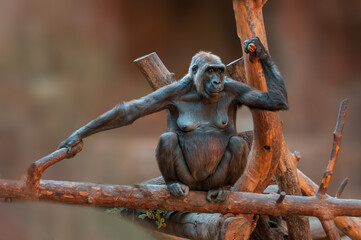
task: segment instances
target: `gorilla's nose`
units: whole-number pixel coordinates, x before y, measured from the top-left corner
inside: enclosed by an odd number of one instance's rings
[[[217,79],[218,80],[212,80],[212,83],[213,87],[218,88],[221,86],[221,81]]]

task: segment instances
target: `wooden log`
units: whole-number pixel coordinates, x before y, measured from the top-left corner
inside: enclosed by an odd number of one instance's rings
[[[227,217],[221,214],[197,213],[175,212],[171,212],[165,216],[165,222],[167,223],[167,227],[161,230],[176,236],[180,236],[186,238],[199,240],[204,239],[210,240],[217,239],[224,240],[233,239],[231,240],[245,239],[245,240],[249,238],[249,233],[250,224],[247,220],[243,218],[233,217]]]
[[[152,88],[154,90],[155,90],[173,82],[176,81],[173,73],[170,73],[158,56],[154,51],[153,53],[146,55],[135,60],[134,61],[134,62]]]
[[[137,217],[141,214],[141,210],[135,209],[125,209],[119,214],[123,217],[149,230],[153,236],[155,232],[160,232],[169,235],[190,239],[194,239],[198,240],[205,239],[210,240],[217,239],[221,240],[230,239],[234,240],[241,239],[248,239],[249,235],[245,235],[248,231],[240,231],[240,229],[246,229],[250,228],[250,224],[247,219],[235,217],[232,214],[224,215],[218,213],[214,214],[206,213],[193,213],[168,211],[163,217],[165,220],[166,226],[159,229],[155,223],[155,220],[147,218],[142,220]]]

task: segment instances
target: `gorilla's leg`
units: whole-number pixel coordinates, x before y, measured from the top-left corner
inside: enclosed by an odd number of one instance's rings
[[[246,166],[249,149],[247,142],[242,138],[238,136],[234,136],[230,138],[226,151],[223,156],[221,161],[216,170],[208,179],[203,182],[204,189],[210,189],[207,194],[207,200],[211,201],[214,197],[216,202],[224,201],[227,197],[229,192],[228,190],[239,178],[243,172]]]
[[[173,195],[178,196],[186,196],[189,191],[189,187],[194,187],[195,181],[191,175],[187,165],[184,159],[182,151],[179,145],[178,138],[178,134],[171,132],[166,132],[160,136],[159,142],[156,151],[156,157],[159,168],[163,176],[168,188]]]

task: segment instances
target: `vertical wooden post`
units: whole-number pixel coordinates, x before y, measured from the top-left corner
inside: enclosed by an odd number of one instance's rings
[[[282,125],[277,113],[268,111],[252,110],[254,126],[254,135],[252,147],[248,160],[248,164],[244,173],[235,185],[235,190],[254,192],[261,192],[265,189],[278,168],[277,176],[280,188],[288,194],[297,195],[302,194],[298,181],[296,164],[294,163],[295,156],[290,153],[286,145],[282,131]],[[266,48],[268,48],[263,18],[262,7],[268,1],[264,0],[233,0],[233,5],[237,27],[237,32],[241,42],[253,37],[258,37]],[[246,54],[242,48],[243,52],[245,73],[248,84],[262,91],[267,91],[267,86],[260,61],[251,62],[248,54]],[[290,216],[287,220],[289,234],[291,239],[311,239],[309,226],[307,218],[299,216]]]
[[[254,124],[254,138],[252,148],[249,157],[248,164],[244,173],[235,186],[235,190],[253,192],[261,192],[265,189],[272,178],[276,170],[280,156],[281,143],[282,139],[281,125],[277,113],[257,110],[253,110],[252,113]],[[237,32],[241,42],[253,37],[258,37],[267,49],[267,43],[265,30],[263,21],[262,8],[263,4],[261,1],[249,0],[233,0],[233,5],[237,27]],[[245,72],[248,84],[262,91],[267,91],[267,86],[260,61],[251,62],[248,54],[243,51]]]

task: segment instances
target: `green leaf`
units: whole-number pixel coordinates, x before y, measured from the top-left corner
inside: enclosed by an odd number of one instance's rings
[[[140,215],[137,217],[143,220],[146,218],[150,219],[155,221],[155,223],[159,229],[166,226],[165,219],[163,218],[164,216],[168,211],[164,210],[142,210]]]

